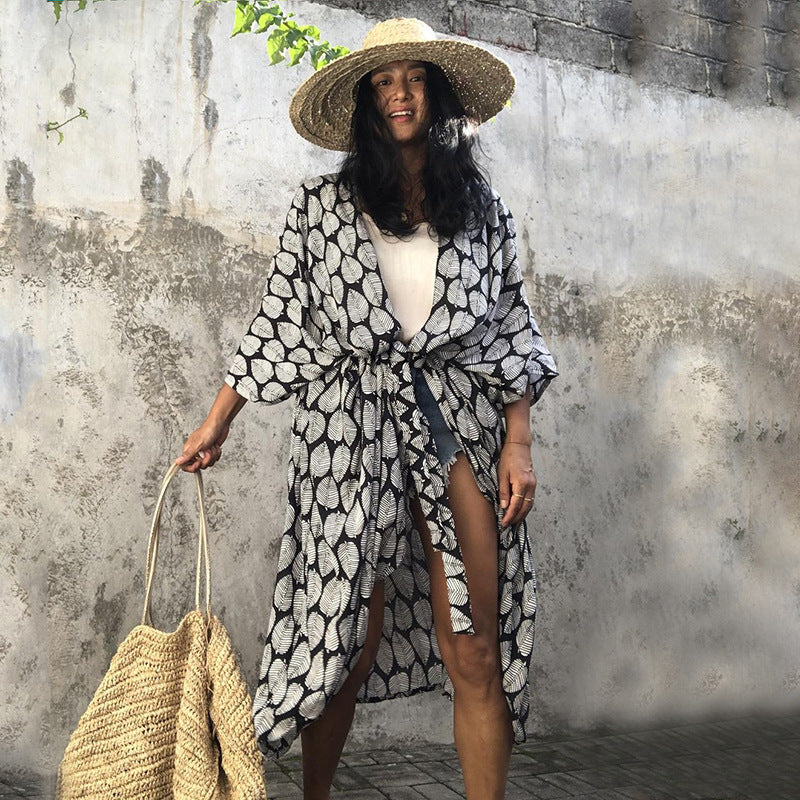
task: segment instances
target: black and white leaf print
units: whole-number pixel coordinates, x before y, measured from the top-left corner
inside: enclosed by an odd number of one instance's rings
[[[311,658],[307,642],[300,641],[298,645],[290,655],[289,663],[286,676],[288,680],[293,680],[300,676],[305,675],[311,667]]]
[[[339,219],[335,214],[323,214],[322,216],[321,225],[322,231],[326,239],[332,239],[342,224]]]
[[[326,623],[323,617],[316,611],[309,612],[307,621],[308,641],[316,650],[318,645],[324,638]],[[317,664],[317,668],[313,670],[315,674],[319,671]],[[312,671],[309,672],[310,675]]]
[[[310,471],[312,475],[321,476],[327,475],[331,470],[331,458],[326,441],[322,441],[312,449],[310,459]]]
[[[296,630],[293,619],[288,615],[284,615],[275,623],[274,630],[273,646],[276,653],[283,654],[288,654],[292,648],[294,637]]]
[[[384,335],[394,329],[396,324],[390,314],[383,309],[379,308],[371,307],[369,315],[369,326],[375,335]]]
[[[348,580],[352,581],[355,577],[357,573],[360,561],[360,555],[357,547],[355,543],[349,540],[343,540],[338,548],[337,553],[341,568]]]
[[[330,658],[325,666],[324,673],[324,686],[339,688],[341,684],[339,682],[342,677],[342,671],[344,664],[344,658],[340,655],[335,655]]]
[[[276,585],[275,590],[275,605],[278,610],[285,613],[291,609],[292,603],[292,597],[290,593],[292,586],[291,576],[284,574]]]
[[[302,699],[306,691],[306,687],[301,683],[294,681],[290,681],[287,685],[286,695],[276,710],[276,717],[285,716],[298,706]]]
[[[427,323],[427,326],[433,334],[446,332],[452,321],[450,312],[445,308],[439,308],[432,314]]]
[[[288,685],[287,678],[287,663],[279,659],[274,659],[266,666],[267,678],[272,701],[276,703],[281,703],[285,697]]]
[[[323,215],[323,209],[318,194],[310,194],[308,197],[307,216],[312,219],[321,219]]]
[[[293,289],[289,281],[285,275],[279,272],[274,272],[270,280],[270,290],[277,298],[291,298],[293,295]]]
[[[452,629],[457,635],[474,633],[465,571],[433,436],[418,406],[412,367],[421,372],[468,462],[480,491],[493,504],[498,524],[499,631],[503,687],[511,713],[515,743],[523,742],[530,703],[528,683],[536,607],[536,584],[526,521],[503,529],[496,469],[504,439],[502,404],[520,397],[529,386],[533,405],[557,373],[531,312],[517,256],[513,220],[499,195],[493,194],[485,227],[440,239],[430,316],[407,344],[403,342],[364,221],[350,190],[333,174],[306,181],[294,195],[260,306],[233,359],[225,382],[249,400],[273,403],[295,396],[285,524],[253,713],[259,748],[275,758],[286,752],[303,727],[320,716],[365,645],[370,597],[376,580],[385,579],[384,624],[375,666],[359,692],[358,701],[375,701],[439,688],[452,698],[453,690],[436,638],[425,553],[408,506],[410,497],[418,497],[434,546],[442,553]]]
[[[307,246],[310,254],[318,259],[322,260],[325,258],[326,242],[326,237],[324,232],[317,228],[315,228],[309,231]]]
[[[320,607],[325,618],[335,618],[340,608],[340,600],[341,596],[339,582],[334,580],[329,580],[324,586],[320,603]]]
[[[305,718],[313,719],[320,715],[324,709],[326,700],[324,691],[317,691],[306,694],[301,701],[299,711]],[[341,669],[338,665],[334,665],[334,669]]]
[[[368,302],[364,296],[359,294],[353,294],[349,302],[350,317],[353,322],[362,322],[368,319],[371,308]]]
[[[285,536],[281,542],[279,555],[278,570],[281,574],[291,568],[291,565],[297,554],[298,548],[296,540]],[[289,583],[284,588],[289,589]]]

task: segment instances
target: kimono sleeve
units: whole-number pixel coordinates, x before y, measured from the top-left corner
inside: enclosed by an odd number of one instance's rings
[[[320,330],[313,324],[309,310],[309,292],[307,278],[306,244],[308,229],[306,190],[301,186],[295,194],[271,266],[259,309],[241,342],[224,381],[239,394],[252,402],[277,403],[300,390],[310,381],[319,377],[338,357],[322,347]]]
[[[493,257],[500,261],[502,273],[502,284],[494,315],[494,324],[490,330],[488,353],[496,354],[496,371],[501,399],[504,404],[512,403],[524,395],[526,388],[530,386],[530,406],[538,401],[552,379],[558,375],[555,362],[544,341],[530,306],[517,253],[515,224],[512,215],[501,199],[496,197],[498,225],[496,233],[499,241],[493,237],[493,244],[498,245]]]

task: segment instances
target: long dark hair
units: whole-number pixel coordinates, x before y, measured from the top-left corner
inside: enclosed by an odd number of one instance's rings
[[[487,206],[490,194],[488,177],[476,160],[475,151],[480,149],[475,122],[470,119],[441,68],[431,62],[423,62],[427,71],[426,88],[431,121],[428,137],[428,158],[423,174],[424,199],[421,208],[428,223],[441,235],[451,236],[463,228],[477,228],[485,224]],[[414,230],[401,192],[401,165],[398,147],[392,139],[385,121],[378,111],[370,76],[368,72],[359,82],[351,128],[349,151],[341,165],[340,178],[365,205],[380,228],[398,236],[406,236]]]

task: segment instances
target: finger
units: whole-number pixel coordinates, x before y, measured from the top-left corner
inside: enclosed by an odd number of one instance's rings
[[[175,459],[175,463],[182,465],[191,463],[196,456],[198,444],[197,439],[193,434],[186,439],[183,448],[182,453]]]
[[[215,445],[212,445],[204,450],[203,468],[207,468],[215,464],[219,457],[220,448]]]
[[[524,499],[534,497],[535,483],[535,479],[531,479],[531,473],[524,472],[521,476],[516,476],[512,480],[512,488],[511,501],[508,511],[504,520],[504,524],[513,525],[521,521],[529,512],[533,504],[531,500]]]
[[[189,442],[185,443],[182,451],[180,455],[175,459],[174,463],[179,464],[184,464],[192,459],[193,455],[194,455],[193,450],[187,443]]]
[[[198,468],[198,463],[194,460],[188,462],[181,465],[181,470],[192,473],[196,472]]]
[[[512,490],[508,508],[504,516],[503,521],[503,525],[512,525],[516,523],[519,512],[521,510],[522,498],[516,496],[517,492],[512,483]]]
[[[212,456],[211,448],[205,448],[197,453],[197,460],[200,469],[206,469],[210,464]]]
[[[498,465],[499,500],[501,508],[505,509],[508,508],[511,490],[511,486],[508,469],[502,463]]]
[[[187,462],[191,462],[196,454],[191,450],[186,450],[175,459],[174,463],[179,464],[186,464]]]
[[[181,455],[176,458],[174,463],[180,466],[183,471],[192,472],[196,471],[196,468],[194,458],[194,454],[190,451],[184,451]]]
[[[525,498],[531,498],[529,499],[523,499],[522,504],[522,508],[520,512],[520,517],[519,521],[521,521],[530,513],[533,508],[535,500],[535,488],[529,485],[529,488],[523,491]]]

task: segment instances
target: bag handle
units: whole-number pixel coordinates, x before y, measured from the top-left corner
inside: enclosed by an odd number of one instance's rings
[[[171,480],[181,469],[179,465],[172,463],[162,482],[155,509],[149,537],[146,571],[146,590],[142,623],[153,626],[150,605],[150,598],[158,547],[160,522],[166,491]],[[200,582],[202,563],[205,563],[205,593],[206,619],[210,620],[211,615],[210,602],[210,567],[208,551],[207,524],[204,505],[204,496],[202,476],[199,470],[194,473],[197,487],[199,516],[198,550],[195,592],[195,608],[200,610]]]

